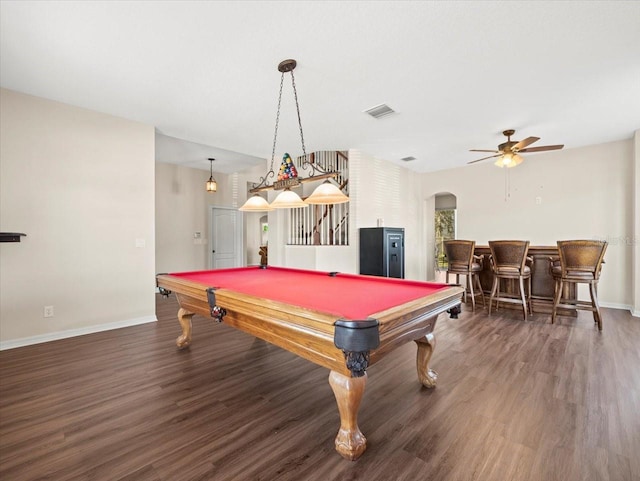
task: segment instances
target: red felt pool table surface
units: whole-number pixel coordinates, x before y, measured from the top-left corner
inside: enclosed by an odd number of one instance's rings
[[[227,289],[246,294],[332,314],[342,318],[353,320],[365,319],[373,314],[432,294],[449,286],[445,284],[402,280],[389,278],[338,273],[333,277],[326,272],[275,267],[262,268],[251,267],[176,273],[170,275],[215,288]]]

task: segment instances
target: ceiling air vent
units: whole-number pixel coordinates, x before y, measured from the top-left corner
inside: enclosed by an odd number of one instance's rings
[[[401,160],[406,162],[415,160],[416,158],[412,156],[408,156],[408,157],[401,158],[400,160]]]
[[[364,111],[366,113],[377,119],[391,114],[396,112],[386,104],[381,104],[376,106],[375,106]]]

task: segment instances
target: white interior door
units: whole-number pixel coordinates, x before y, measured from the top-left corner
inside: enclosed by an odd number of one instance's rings
[[[210,237],[211,241],[210,250],[210,268],[227,268],[243,266],[242,231],[242,213],[233,208],[211,207],[210,218]]]

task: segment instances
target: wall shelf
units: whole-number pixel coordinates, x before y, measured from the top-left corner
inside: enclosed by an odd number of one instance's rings
[[[22,233],[0,232],[0,242],[20,242],[21,238],[21,236],[26,236],[26,234]]]

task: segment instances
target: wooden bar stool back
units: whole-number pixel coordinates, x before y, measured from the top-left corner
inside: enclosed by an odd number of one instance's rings
[[[594,321],[598,324],[598,329],[602,331],[602,320],[597,295],[597,286],[607,246],[607,241],[585,240],[570,240],[568,241],[557,241],[559,255],[559,259],[551,258],[551,273],[555,282],[555,289],[554,304],[552,314],[552,323],[555,322],[557,308],[589,310],[593,312]],[[585,283],[589,285],[591,301],[570,300],[563,298],[566,283]]]
[[[446,276],[446,282],[449,283],[449,274],[455,274],[456,278],[456,283],[459,284],[459,279],[460,275],[466,276],[466,288],[464,294],[464,301],[467,302],[467,288],[471,297],[472,311],[475,312],[475,296],[481,295],[483,307],[485,304],[484,295],[480,284],[479,273],[482,269],[483,257],[474,255],[475,241],[463,240],[450,240],[444,242],[448,265]],[[474,280],[478,290],[474,292]]]
[[[490,260],[493,273],[493,283],[489,306],[489,314],[491,314],[492,304],[495,299],[497,309],[500,301],[512,303],[522,304],[525,322],[527,318],[527,303],[529,303],[529,312],[532,313],[530,300],[531,286],[531,264],[533,260],[528,255],[529,241],[513,240],[501,240],[497,241],[489,241],[491,256]],[[510,294],[505,291],[501,291],[501,280],[510,279],[518,286],[518,295]],[[527,281],[527,288],[525,291],[525,281]]]

